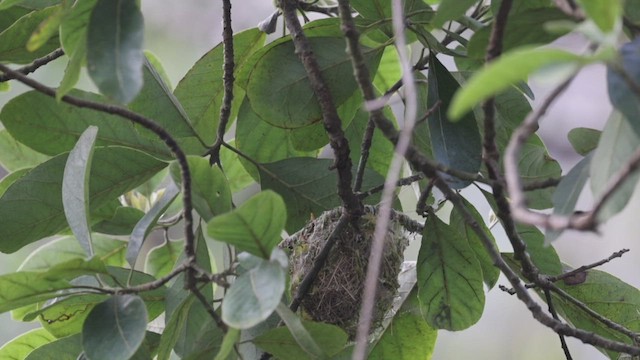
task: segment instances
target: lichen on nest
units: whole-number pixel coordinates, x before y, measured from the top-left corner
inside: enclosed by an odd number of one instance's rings
[[[317,276],[312,287],[302,301],[301,306],[303,314],[314,320],[334,324],[342,328],[353,338],[356,332],[369,255],[377,218],[377,208],[373,206],[365,206],[364,215],[358,220],[357,229],[349,222],[338,236],[325,264]],[[403,253],[409,242],[407,230],[416,232],[415,225],[404,214],[392,211],[388,231],[386,235],[375,306],[372,330],[380,325],[385,314],[392,306],[399,285],[397,280],[404,258]],[[302,229],[282,242],[280,246],[289,250],[291,282],[291,293],[295,294],[298,286],[315,263],[317,257],[335,228],[341,214],[341,208],[325,212],[310,222]]]

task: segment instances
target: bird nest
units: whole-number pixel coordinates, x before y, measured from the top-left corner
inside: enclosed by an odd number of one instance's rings
[[[336,325],[344,329],[353,339],[357,328],[359,311],[361,306],[368,261],[377,217],[377,208],[366,205],[364,215],[357,221],[357,226],[347,223],[337,237],[329,255],[322,269],[318,274],[311,288],[301,302],[303,314],[316,321],[324,322]],[[384,249],[377,290],[372,329],[376,329],[380,325],[385,314],[391,307],[397,294],[399,273],[404,259],[403,253],[409,242],[406,230],[416,231],[406,222],[412,222],[403,214],[392,211],[389,228],[384,240]],[[281,247],[290,250],[291,293],[296,294],[299,284],[313,267],[319,254],[337,225],[341,215],[341,209],[334,209],[324,213],[282,243]]]

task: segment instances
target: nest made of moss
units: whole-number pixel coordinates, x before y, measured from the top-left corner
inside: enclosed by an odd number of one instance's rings
[[[357,229],[351,224],[347,224],[337,238],[325,264],[317,276],[312,287],[300,303],[303,314],[314,320],[333,324],[342,328],[353,338],[356,332],[367,268],[368,260],[377,218],[377,208],[373,206],[365,206],[364,214],[357,222]],[[385,314],[391,307],[397,294],[399,273],[404,259],[403,253],[409,242],[407,230],[416,231],[408,225],[406,215],[392,211],[388,231],[385,237],[383,257],[378,284],[372,330],[380,325]],[[335,228],[341,214],[341,208],[326,211],[292,236],[283,241],[281,247],[289,250],[290,255],[291,293],[295,294],[298,286],[315,263],[317,257]]]

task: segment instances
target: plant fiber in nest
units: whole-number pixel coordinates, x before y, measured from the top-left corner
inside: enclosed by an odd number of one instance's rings
[[[358,222],[358,230],[349,222],[337,237],[326,262],[316,278],[312,287],[302,301],[301,306],[304,315],[316,321],[324,322],[336,325],[343,329],[353,338],[356,332],[371,245],[376,224],[377,208],[365,205],[365,212]],[[341,214],[341,208],[325,212],[282,243],[281,247],[290,251],[291,294],[295,294],[298,286],[315,263],[317,257],[335,228]],[[390,309],[398,289],[398,275],[404,258],[403,253],[409,242],[403,224],[404,214],[392,211],[389,228],[384,240],[385,244],[376,297],[376,304],[373,316],[373,329],[380,325],[385,313]]]

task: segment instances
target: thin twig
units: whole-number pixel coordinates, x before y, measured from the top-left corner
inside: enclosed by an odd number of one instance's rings
[[[418,173],[405,178],[399,179],[396,183],[395,187],[407,186],[411,184],[424,178],[424,174]],[[356,194],[363,199],[371,195],[379,192],[384,189],[384,184],[371,188],[369,190]]]
[[[319,65],[308,40],[297,17],[298,0],[281,0],[282,10],[286,25],[292,37],[296,52],[306,71],[322,113],[324,127],[329,137],[331,147],[334,153],[335,160],[334,164],[338,174],[338,192],[343,204],[350,216],[356,217],[362,214],[364,206],[352,190],[352,175],[351,171],[352,165],[348,142],[344,135],[341,122],[328,87],[323,78]]]
[[[569,277],[572,277],[580,273],[583,273],[588,270],[598,267],[624,255],[626,253],[630,251],[629,249],[623,249],[616,252],[611,255],[607,258],[588,265],[584,265],[580,267],[560,275],[547,277],[548,281],[552,282],[556,282],[560,280],[565,279]]]
[[[61,49],[57,49],[52,52],[44,56],[35,60],[30,64],[14,70],[15,71],[24,75],[34,72],[41,67],[64,55],[64,51]],[[0,82],[6,82],[15,78],[6,72],[0,75]]]
[[[545,288],[544,293],[548,307],[548,310],[551,314],[553,318],[559,321],[560,320],[555,309],[550,291]],[[561,334],[558,334],[560,342],[561,342],[561,346],[565,355],[566,360],[573,360],[569,349],[565,339],[565,336]]]
[[[219,329],[226,333],[228,329],[227,325],[223,322],[221,318],[216,312],[212,305],[197,287],[193,287],[195,288],[190,289],[191,291],[201,303],[207,312],[216,323]]]

